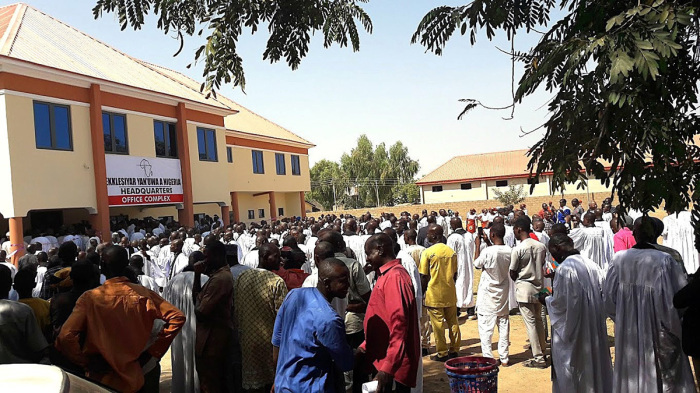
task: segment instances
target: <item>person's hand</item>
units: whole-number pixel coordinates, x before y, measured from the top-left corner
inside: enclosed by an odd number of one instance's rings
[[[376,393],[387,393],[391,392],[393,383],[393,377],[390,375],[382,371],[381,371],[375,376],[374,380],[378,381],[378,385],[377,388]]]
[[[198,274],[203,274],[206,269],[206,261],[202,261],[195,263],[193,267],[195,273]]]
[[[275,387],[274,382],[271,388],[270,393],[275,393]]]
[[[546,298],[550,295],[547,293],[541,292],[537,294],[537,296],[538,300],[541,304],[546,305]]]

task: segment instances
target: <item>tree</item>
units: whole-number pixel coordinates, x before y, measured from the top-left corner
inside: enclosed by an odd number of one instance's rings
[[[342,181],[342,176],[339,164],[335,162],[324,159],[316,163],[310,170],[310,179],[314,186],[309,194],[310,198],[320,203],[325,210],[335,209],[338,203],[340,197],[340,202],[345,195],[344,190],[346,186]]]
[[[525,200],[527,194],[524,190],[524,186],[522,185],[514,186],[516,185],[509,185],[507,191],[502,191],[496,188],[492,189],[493,193],[498,201],[505,207],[512,205],[516,206],[520,203]]]
[[[391,192],[391,196],[392,200],[390,202],[391,205],[396,205],[409,203],[410,204],[414,204],[420,202],[420,188],[414,183],[405,183],[392,187]]]
[[[92,11],[96,19],[107,13],[116,13],[123,30],[130,26],[137,31],[142,27],[149,12],[158,15],[158,26],[165,34],[176,33],[181,42],[181,51],[185,36],[202,36],[206,33],[206,40],[195,53],[195,61],[203,59],[205,81],[201,87],[205,90],[219,89],[222,83],[232,83],[245,89],[245,78],[242,59],[236,50],[239,37],[247,30],[252,34],[256,33],[261,24],[266,25],[270,35],[262,58],[275,62],[284,59],[292,69],[296,69],[308,51],[311,37],[319,33],[323,36],[326,49],[335,43],[343,47],[350,45],[355,52],[360,48],[358,23],[368,32],[372,33],[372,23],[369,17],[358,4],[368,0],[306,0],[294,1],[272,0],[268,1],[256,0],[237,1],[229,0],[98,0]]]
[[[529,169],[534,176],[553,171],[552,187],[558,191],[573,183],[582,188],[590,175],[612,185],[623,209],[634,208],[645,212],[658,208],[663,200],[668,211],[675,212],[686,209],[691,201],[697,203],[700,193],[692,193],[698,185],[700,150],[692,141],[700,131],[696,109],[698,104],[697,87],[700,71],[699,32],[700,20],[696,2],[663,0],[580,1],[576,0],[477,0],[463,6],[435,8],[424,17],[413,36],[413,42],[419,42],[429,50],[439,55],[456,31],[468,36],[474,45],[478,33],[484,30],[489,40],[501,31],[512,41],[517,32],[534,32],[545,27],[538,44],[524,52],[512,51],[512,59],[525,63],[524,73],[517,84],[512,108],[540,87],[554,94],[548,105],[550,115],[543,125],[546,134],[530,151]],[[556,6],[565,12],[560,20],[550,24],[550,17]],[[477,99],[467,99],[463,114],[482,104]]]
[[[393,144],[387,151],[385,143],[381,143],[375,146],[366,135],[361,135],[358,139],[357,144],[349,153],[345,153],[341,156],[340,163],[336,163],[326,160],[321,160],[312,167],[311,172],[312,197],[325,205],[330,197],[331,186],[335,186],[337,204],[342,204],[347,208],[358,208],[374,206],[392,205],[404,203],[416,203],[419,199],[419,191],[415,183],[415,177],[420,167],[418,162],[410,157],[408,150],[400,141]]]

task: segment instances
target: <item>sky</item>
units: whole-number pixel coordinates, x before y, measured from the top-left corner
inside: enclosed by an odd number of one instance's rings
[[[384,142],[388,146],[399,140],[408,147],[410,156],[420,162],[419,177],[428,173],[455,156],[527,148],[533,145],[544,133],[540,131],[521,137],[521,130],[531,130],[543,124],[547,115],[546,103],[553,96],[550,92],[538,91],[518,106],[513,120],[504,120],[511,112],[475,109],[461,120],[456,120],[463,106],[458,100],[462,98],[475,98],[490,106],[505,106],[511,103],[511,59],[496,48],[508,49],[510,44],[502,33],[490,42],[481,34],[475,47],[470,45],[468,37],[455,33],[441,57],[427,52],[422,46],[410,43],[411,37],[422,17],[432,8],[442,5],[460,5],[465,3],[453,0],[374,1],[363,6],[373,20],[373,34],[362,34],[359,52],[336,46],[325,50],[321,33],[313,37],[309,53],[297,70],[292,70],[283,62],[272,64],[262,58],[268,36],[265,28],[241,38],[239,46],[246,74],[246,91],[227,85],[219,92],[317,145],[309,153],[311,165],[322,159],[337,160],[354,146],[359,136],[366,133],[374,144]],[[182,72],[198,80],[202,80],[201,66],[185,67],[194,61],[194,52],[203,41],[203,37],[187,37],[183,51],[175,58],[180,42],[157,29],[155,17],[149,17],[143,29],[121,31],[117,18],[109,13],[96,20],[91,13],[96,0],[24,0],[30,5],[132,56]],[[538,41],[539,33],[516,35],[515,49],[525,51]],[[522,74],[522,67],[516,67],[516,82]],[[3,5],[13,2],[1,1]]]

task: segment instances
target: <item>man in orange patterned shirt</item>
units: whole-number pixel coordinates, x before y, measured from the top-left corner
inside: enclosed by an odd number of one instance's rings
[[[56,348],[71,361],[86,370],[86,376],[121,392],[136,392],[144,386],[145,379],[142,367],[153,358],[160,359],[167,351],[171,343],[183,325],[186,319],[183,313],[154,292],[138,284],[131,283],[124,275],[128,264],[128,257],[125,249],[118,246],[108,246],[102,254],[103,272],[108,279],[102,286],[84,293],[78,300],[72,313],[61,329],[56,341]],[[166,324],[152,345],[148,345],[155,320],[163,320]]]

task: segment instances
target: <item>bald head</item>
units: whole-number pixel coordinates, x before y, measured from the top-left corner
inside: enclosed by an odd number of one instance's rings
[[[334,251],[340,253],[345,251],[346,246],[342,235],[338,232],[331,230],[322,230],[318,235],[319,242],[327,242],[333,245]]]
[[[316,245],[314,252],[314,258],[318,266],[319,262],[325,259],[333,257],[334,253],[334,246],[330,243],[326,241],[319,241]]]
[[[129,264],[127,250],[117,245],[113,245],[105,248],[102,254],[102,258],[104,266],[104,273],[107,278],[112,278],[124,275],[125,270]]]
[[[258,252],[259,254],[259,267],[271,271],[275,270],[279,270],[280,266],[281,258],[280,249],[273,244],[267,243],[261,246]]]
[[[461,229],[462,227],[462,220],[458,217],[454,216],[450,221],[450,227],[452,230]]]
[[[569,256],[573,254],[577,254],[579,252],[575,250],[573,240],[568,236],[564,234],[557,233],[552,236],[549,241],[548,246],[551,255],[557,262],[561,263]]]
[[[442,227],[442,226],[435,224],[431,224],[428,228],[427,237],[428,241],[433,244],[439,243],[442,239],[444,231]]]
[[[365,242],[365,250],[367,257],[367,261],[376,269],[382,266],[386,263],[396,258],[393,247],[394,247],[394,243],[388,235],[384,233],[380,233],[372,236]]]
[[[417,231],[413,229],[409,229],[403,232],[403,234],[405,243],[409,245],[413,245],[416,244],[417,236]]]

